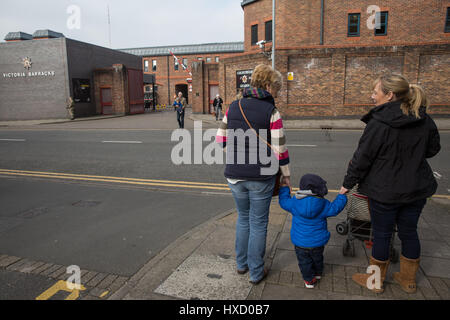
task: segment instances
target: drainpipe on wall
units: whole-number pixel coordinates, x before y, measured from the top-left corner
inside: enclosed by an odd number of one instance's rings
[[[323,45],[324,43],[324,10],[324,1],[326,0],[321,0],[321,15],[320,22],[321,26],[320,27],[320,45]]]

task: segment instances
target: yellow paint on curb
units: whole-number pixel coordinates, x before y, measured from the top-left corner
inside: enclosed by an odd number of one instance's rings
[[[56,294],[61,291],[69,292],[70,294],[64,299],[67,300],[74,300],[78,299],[79,295],[79,292],[87,289],[83,286],[81,284],[79,289],[69,289],[68,285],[68,281],[60,280],[57,282],[51,287],[45,291],[34,300],[47,300],[49,299]]]

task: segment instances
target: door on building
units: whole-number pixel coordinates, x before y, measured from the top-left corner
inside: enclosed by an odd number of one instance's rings
[[[216,85],[210,85],[209,88],[209,112],[207,113],[211,114],[215,112],[213,105],[214,100],[217,94],[219,94],[219,87]]]
[[[112,91],[110,87],[106,87],[108,88],[100,88],[100,97],[101,109],[101,113],[104,115],[109,115],[114,113],[113,107],[112,104]]]
[[[128,68],[128,82],[129,98],[129,102],[130,114],[144,113],[145,111],[144,93],[143,84],[143,75],[142,70]]]
[[[178,97],[178,93],[181,92],[182,92],[184,98],[185,97],[186,99],[186,103],[189,104],[188,89],[188,85],[186,84],[177,84],[176,86],[175,84],[175,89],[176,93],[175,93]]]

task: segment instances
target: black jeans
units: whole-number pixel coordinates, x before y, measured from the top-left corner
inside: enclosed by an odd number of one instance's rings
[[[181,113],[177,111],[177,119],[179,126],[179,128],[184,128],[184,120],[185,112],[181,112]]]
[[[309,282],[313,279],[315,275],[322,275],[324,266],[323,258],[324,246],[315,248],[302,248],[295,245],[295,251],[297,256],[298,264],[304,280]]]
[[[390,255],[390,243],[395,225],[397,225],[398,231],[398,235],[401,241],[401,252],[404,257],[411,259],[416,259],[420,257],[420,243],[417,232],[417,224],[422,210],[426,203],[426,199],[422,199],[408,204],[388,204],[369,199],[369,204],[371,219],[373,238],[372,256],[376,259],[382,261],[388,260]]]

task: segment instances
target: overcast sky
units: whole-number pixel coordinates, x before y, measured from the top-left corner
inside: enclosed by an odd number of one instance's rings
[[[240,5],[242,0],[70,0],[0,0],[0,41],[4,41],[6,34],[11,31],[20,31],[32,34],[37,30],[48,29],[62,33],[69,38],[102,46],[109,47],[109,40],[107,8],[109,4],[111,27],[111,48],[124,48],[187,44],[220,42],[243,41],[243,11]]]

